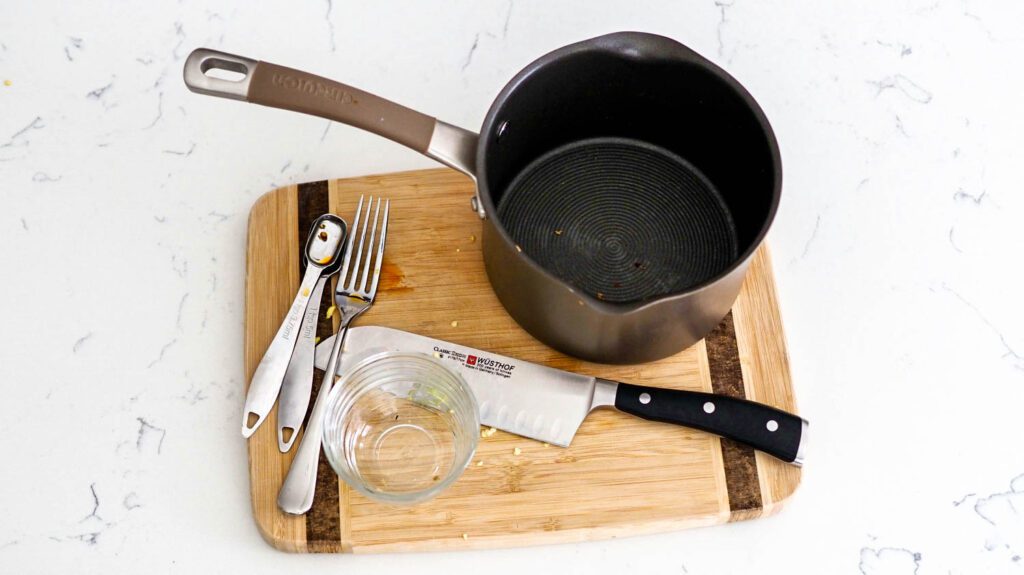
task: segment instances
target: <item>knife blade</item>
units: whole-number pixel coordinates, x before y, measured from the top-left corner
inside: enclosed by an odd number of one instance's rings
[[[337,372],[340,376],[368,356],[384,351],[411,351],[431,355],[462,376],[472,390],[479,406],[481,424],[562,447],[568,446],[587,415],[596,408],[612,408],[646,419],[695,428],[739,441],[789,463],[801,466],[808,422],[798,416],[760,403],[719,395],[622,383],[557,369],[433,338],[381,326],[362,326],[351,328]],[[325,369],[333,341],[329,339],[318,344],[315,354],[315,367]]]

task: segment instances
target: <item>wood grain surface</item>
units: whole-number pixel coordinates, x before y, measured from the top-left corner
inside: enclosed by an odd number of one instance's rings
[[[379,552],[470,549],[589,540],[671,530],[754,518],[775,512],[800,483],[800,470],[768,456],[699,431],[641,420],[610,410],[600,410],[588,416],[570,447],[563,449],[501,432],[481,439],[476,456],[462,477],[437,499],[411,507],[392,507],[367,500],[340,481],[322,458],[314,509],[304,517],[288,516],[274,502],[293,455],[278,452],[274,412],[249,441],[251,494],[255,519],[262,535],[275,548],[296,552]],[[627,366],[591,364],[560,354],[527,335],[505,312],[489,287],[480,253],[481,222],[469,206],[473,183],[455,171],[439,169],[304,184],[277,189],[258,199],[250,213],[247,256],[245,365],[248,382],[289,305],[300,280],[300,253],[307,225],[325,209],[351,220],[360,195],[385,196],[392,201],[387,251],[377,302],[357,323],[393,327],[560,368],[628,382],[736,395],[796,412],[768,252],[764,247],[756,254],[741,293],[731,313],[713,333],[693,347],[660,362]],[[323,319],[317,327],[321,338],[332,331],[331,322]]]

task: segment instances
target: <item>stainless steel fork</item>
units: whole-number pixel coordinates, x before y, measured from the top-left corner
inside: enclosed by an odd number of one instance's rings
[[[387,232],[390,201],[383,201],[383,217],[380,217],[382,200],[378,197],[375,210],[372,196],[367,204],[358,246],[355,250],[355,258],[352,262],[354,238],[357,234],[364,203],[361,196],[349,235],[335,293],[335,306],[341,312],[339,331],[334,343],[322,383],[303,436],[293,461],[277,499],[278,506],[288,514],[305,514],[312,506],[315,490],[322,436],[323,418],[328,396],[333,385],[339,359],[349,324],[373,304],[380,276]],[[368,227],[370,231],[369,243],[365,241]],[[378,219],[380,224],[379,238],[377,237]],[[372,229],[370,219],[371,210],[373,214]]]

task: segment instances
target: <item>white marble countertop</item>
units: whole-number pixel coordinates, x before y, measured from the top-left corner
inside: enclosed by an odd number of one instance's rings
[[[1024,3],[934,0],[799,3],[707,0],[645,3],[581,2],[575,7],[528,0],[425,2],[231,2],[73,3],[16,1],[5,3],[0,24],[0,267],[4,271],[0,301],[0,573],[300,572],[347,573],[556,572],[579,573],[1024,573],[1024,302],[1022,294],[1024,111]],[[770,236],[800,409],[814,426],[802,487],[779,516],[745,523],[605,542],[480,552],[369,556],[291,556],[264,544],[251,520],[244,443],[236,432],[241,400],[244,245],[247,211],[258,195],[282,184],[433,166],[430,161],[377,137],[322,120],[190,94],[180,82],[182,59],[193,47],[206,46],[261,57],[335,77],[473,129],[504,82],[533,58],[566,43],[625,28],[673,36],[723,66],[748,87],[767,112],[781,143],[785,175],[782,209]]]

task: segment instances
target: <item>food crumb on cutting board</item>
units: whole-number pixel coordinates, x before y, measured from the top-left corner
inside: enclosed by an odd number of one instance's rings
[[[481,437],[484,438],[490,437],[496,433],[497,429],[493,427],[489,428],[481,431]]]
[[[467,533],[462,533],[461,537],[462,537],[463,540],[468,540],[469,537]]]
[[[517,447],[516,446],[513,450],[513,455],[516,456],[520,455],[522,452],[521,448]]]
[[[454,320],[450,322],[451,327],[458,327],[459,323],[457,320]]]

